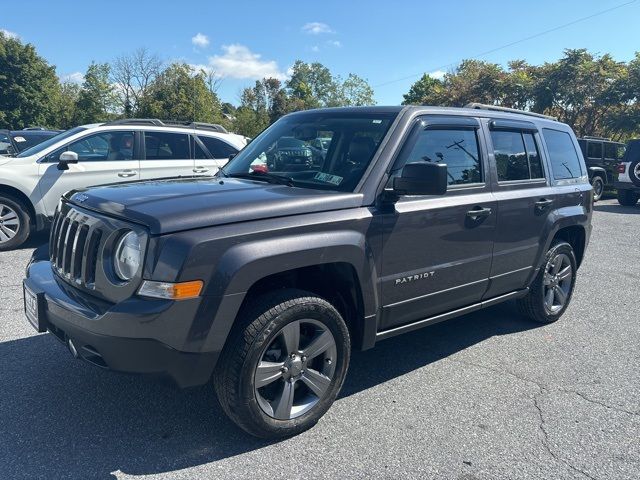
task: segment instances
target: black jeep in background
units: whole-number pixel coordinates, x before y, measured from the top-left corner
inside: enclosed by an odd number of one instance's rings
[[[285,437],[311,428],[335,401],[346,375],[352,349],[369,349],[381,340],[509,300],[516,300],[522,312],[536,322],[556,322],[567,309],[590,235],[593,193],[577,139],[569,127],[548,117],[479,105],[466,109],[422,107],[372,107],[311,110],[287,115],[265,130],[213,177],[163,179],[91,188],[64,195],[53,222],[49,245],[36,250],[28,267],[24,287],[26,316],[35,328],[64,342],[73,355],[101,367],[120,371],[169,375],[181,386],[200,385],[212,380],[223,409],[241,428],[260,437]],[[269,152],[302,149],[320,139],[327,150],[320,161],[264,165]]]
[[[600,137],[586,136],[578,139],[579,144],[588,169],[589,178],[594,190],[594,201],[599,201],[606,188],[613,188],[615,179],[617,164],[622,160],[625,150],[625,144]]]

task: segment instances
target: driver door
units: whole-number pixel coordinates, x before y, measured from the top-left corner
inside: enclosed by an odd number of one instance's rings
[[[104,184],[136,180],[140,178],[140,163],[138,159],[135,136],[135,131],[116,131],[110,130],[86,136],[59,149],[50,154],[40,161],[39,168],[39,180],[38,189],[48,216],[53,216],[61,196],[68,191],[75,189]],[[68,164],[69,170],[60,170],[57,165],[61,152],[70,151],[77,153],[78,157],[78,164]]]

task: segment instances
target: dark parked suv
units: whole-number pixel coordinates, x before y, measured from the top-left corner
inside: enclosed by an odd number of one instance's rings
[[[514,298],[530,319],[545,323],[557,321],[569,304],[591,230],[592,191],[577,140],[569,127],[546,117],[480,106],[466,109],[422,107],[375,107],[315,110],[286,115],[256,138],[213,178],[177,178],[98,187],[68,193],[59,205],[48,246],[37,249],[28,267],[24,284],[26,316],[39,332],[48,331],[67,345],[72,354],[100,367],[127,372],[167,374],[181,386],[201,385],[212,379],[223,409],[238,425],[254,435],[271,438],[292,435],[311,427],[332,405],[345,379],[352,349],[369,349],[381,340]],[[280,139],[294,137],[307,144],[320,137],[328,143],[323,163],[294,171],[252,168]]]
[[[578,139],[586,164],[590,182],[594,190],[594,201],[600,200],[605,189],[613,187],[616,173],[616,167],[623,157],[625,150],[625,144],[613,141],[607,138],[588,136]]]

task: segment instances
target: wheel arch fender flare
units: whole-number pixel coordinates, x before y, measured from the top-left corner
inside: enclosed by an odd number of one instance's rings
[[[379,301],[376,288],[377,273],[373,256],[362,233],[350,230],[338,231],[287,236],[237,244],[221,256],[211,278],[207,283],[214,289],[210,293],[219,299],[215,316],[211,323],[211,328],[203,346],[203,350],[221,350],[251,286],[268,276],[302,268],[337,263],[345,263],[353,267],[362,296],[364,316],[373,315],[377,311]]]
[[[600,167],[588,167],[589,177],[590,181],[594,176],[599,176],[603,179],[605,184],[611,183],[610,182],[610,180],[608,176],[607,172],[604,168]]]
[[[529,284],[534,279],[541,265],[546,253],[550,247],[553,240],[560,230],[570,227],[581,228],[584,234],[584,241],[583,250],[585,249],[589,238],[589,221],[590,213],[586,212],[583,206],[578,205],[559,208],[550,213],[545,224],[544,241],[540,243],[539,249],[537,254],[536,267],[532,272],[529,279]],[[581,258],[577,258],[579,265]],[[578,257],[578,251],[575,255]]]
[[[7,179],[3,179],[0,185],[0,195],[5,194],[13,197],[25,203],[28,209],[31,220],[35,225],[37,211],[36,213],[35,205],[30,196],[23,192],[23,190],[14,185],[7,181]]]

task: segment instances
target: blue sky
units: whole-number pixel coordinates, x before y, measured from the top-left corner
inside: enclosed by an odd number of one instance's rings
[[[534,2],[494,0],[402,1],[269,1],[131,1],[85,2],[28,0],[28,8],[4,8],[0,28],[34,45],[39,53],[56,66],[59,77],[79,79],[91,61],[106,62],[140,47],[146,47],[166,61],[179,60],[213,69],[223,77],[219,93],[223,100],[237,104],[240,90],[265,75],[286,78],[287,71],[296,59],[321,62],[344,78],[351,72],[367,79],[374,88],[378,104],[398,104],[412,83],[424,72],[440,75],[459,61],[625,3],[631,0],[538,0]],[[502,64],[518,57],[534,64],[557,60],[565,48],[586,48],[597,53],[610,53],[618,60],[628,61],[640,47],[640,0],[636,0],[615,10],[494,52],[479,58]]]

